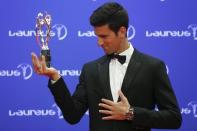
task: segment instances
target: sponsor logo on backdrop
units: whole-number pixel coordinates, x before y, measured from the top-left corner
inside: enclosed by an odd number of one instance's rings
[[[53,104],[51,108],[45,109],[47,108],[43,109],[19,109],[13,110],[9,109],[8,112],[8,116],[13,117],[33,117],[31,116],[41,117],[52,116],[56,117],[60,119],[63,119],[63,116],[61,111],[59,107],[55,104]],[[186,107],[182,107],[181,110],[181,114],[190,115],[195,118],[197,118],[197,101],[192,101],[188,103]],[[89,115],[89,111],[88,110],[85,114],[85,115]],[[157,107],[154,109],[157,111],[159,111]]]
[[[197,24],[191,24],[189,25],[188,25],[187,29],[177,30],[153,30],[155,31],[146,30],[145,35],[147,36],[145,37],[151,38],[149,37],[160,38],[182,38],[186,37],[184,38],[188,37],[194,39],[192,40],[197,40]]]
[[[64,117],[61,115],[61,111],[60,110],[55,103],[54,105],[53,103],[52,108],[48,108],[42,109],[43,108],[35,109],[31,108],[27,109],[17,109],[13,110],[9,109],[8,112],[8,116],[13,117],[30,117],[35,116],[39,117],[50,116],[57,116],[61,119]]]
[[[59,74],[62,76],[80,76],[81,72],[81,70],[76,70],[73,69],[69,70],[58,70]]]
[[[93,30],[85,30],[87,31],[78,30],[77,35],[78,33],[78,37],[96,37],[96,36]],[[127,34],[128,38],[128,40],[130,40],[134,38],[136,33],[134,26],[130,25],[128,28]]]
[[[33,69],[31,65],[26,63],[21,63],[23,64],[19,64],[16,68],[17,69],[8,69],[0,70],[0,77],[21,77],[25,80],[27,80],[31,78],[33,74]],[[80,76],[81,72],[81,70],[73,69],[65,69],[61,70],[58,70],[59,74],[62,76],[78,76],[76,77]],[[169,69],[167,65],[166,66],[167,73],[169,73]]]
[[[32,76],[33,70],[31,66],[31,65],[24,63],[20,64],[15,68],[17,69],[8,69],[0,70],[0,77],[21,77],[25,80],[27,80]]]
[[[197,40],[197,24],[191,24],[188,26],[189,27],[187,28],[192,30],[193,39],[196,40]]]
[[[127,34],[128,40],[130,40],[134,38],[136,33],[136,31],[134,27],[135,26],[130,25],[128,28]]]
[[[60,109],[56,104],[53,104],[51,108],[50,110],[50,108],[46,109],[21,109],[13,110],[9,109],[8,112],[8,116],[13,117],[33,117],[31,116],[39,117],[54,116],[59,117],[57,118],[62,119],[64,118]],[[84,114],[89,115],[89,112],[88,111]]]
[[[14,111],[13,110],[9,110],[8,113],[9,116],[12,117],[25,117],[40,116],[55,116],[56,114],[56,112],[54,110],[50,109],[18,109]]]
[[[78,37],[96,37],[95,33],[93,33],[95,32],[90,30],[86,31],[83,31],[79,30],[78,33]]]
[[[52,30],[50,34],[51,37],[55,37],[56,36],[58,40],[62,40],[66,38],[68,32],[66,26],[62,24],[56,24],[52,26]],[[36,34],[35,30],[19,29],[20,30],[12,31],[14,30],[9,30],[8,32],[8,36],[11,37],[33,37],[31,36],[35,37],[36,35]],[[45,31],[44,35],[45,37],[47,33]]]
[[[52,107],[56,109],[55,110],[57,113],[57,115],[59,119],[63,119],[64,118],[60,109],[56,104],[53,104]]]
[[[56,104],[53,104],[52,107],[54,107],[56,111],[56,113],[59,119],[63,119],[64,118],[60,109]],[[89,115],[89,114],[88,110],[85,114],[85,115]]]
[[[17,65],[18,66],[14,69],[3,69],[1,70],[0,68],[0,77],[21,77],[25,80],[27,80],[31,78],[33,74],[33,69],[31,65],[26,63],[24,63]],[[59,74],[62,76],[72,76],[70,77],[78,76],[76,77],[80,76],[81,72],[81,70],[73,69],[65,69],[61,70],[58,70]]]
[[[192,101],[188,103],[187,106],[181,109],[181,113],[187,115],[193,115],[193,117],[197,118],[197,101]]]
[[[57,33],[58,40],[62,40],[66,38],[67,34],[67,29],[65,25],[61,24],[56,24],[52,27],[53,31],[56,30],[56,35]]]
[[[16,67],[20,69],[21,69],[23,78],[25,80],[29,79],[32,75],[33,71],[32,67],[30,66],[32,65],[26,64],[20,64]]]
[[[168,75],[169,73],[169,68],[166,64],[166,71]]]

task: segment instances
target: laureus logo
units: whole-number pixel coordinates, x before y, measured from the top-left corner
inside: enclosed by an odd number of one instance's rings
[[[194,39],[192,40],[197,40],[197,24],[191,24],[187,26],[187,29],[175,30],[153,30],[155,31],[146,30],[145,35],[150,38],[150,37],[159,38],[188,38],[190,37]]]
[[[66,26],[65,26],[62,24],[56,24],[51,28],[54,29],[55,29],[57,33],[58,40],[63,40],[67,35],[67,30]]]
[[[31,65],[23,63],[21,65],[20,63],[17,67],[17,69],[6,69],[0,70],[0,77],[18,77],[22,76],[24,80],[27,80],[32,76],[33,70],[31,66]]]
[[[16,67],[22,70],[22,75],[24,80],[25,80],[29,79],[32,75],[33,71],[31,66],[28,64],[26,64],[22,63],[24,64],[20,64]]]
[[[83,30],[78,30],[78,37],[96,37],[95,32],[93,30],[81,31]],[[134,38],[136,33],[134,26],[130,25],[127,30],[127,39],[130,40]]]
[[[128,28],[127,35],[128,40],[130,40],[134,38],[136,32],[134,26],[130,25]]]
[[[61,111],[59,107],[55,104],[54,104],[51,106],[55,108],[59,119],[63,119],[63,116]]]
[[[51,29],[50,35],[51,37],[55,37],[55,36],[59,39],[57,40],[62,40],[66,38],[68,32],[66,26],[62,24],[56,24],[52,26],[52,31]],[[20,29],[21,30],[12,31],[14,30],[9,30],[8,32],[8,36],[11,37],[33,37],[31,36],[35,37],[36,35],[36,31],[34,30]],[[44,31],[43,34],[44,37],[48,36],[47,35],[47,31]]]
[[[166,65],[166,71],[168,75],[169,73],[169,68],[166,64],[165,67]]]
[[[197,117],[197,101],[190,101],[187,105],[187,107],[182,108],[181,113],[187,115],[192,114],[196,119]]]
[[[192,102],[188,103],[188,107],[189,105],[192,109],[192,112],[195,118],[196,116],[197,118],[197,101],[190,101]]]
[[[55,108],[56,112],[56,114],[57,114],[59,119],[63,119],[64,118],[60,109],[56,104],[53,104],[52,107]],[[89,115],[89,111],[87,110],[85,114],[85,115]]]
[[[197,40],[197,24],[191,24],[188,26],[189,27],[187,28],[192,30],[193,38],[195,40]]]

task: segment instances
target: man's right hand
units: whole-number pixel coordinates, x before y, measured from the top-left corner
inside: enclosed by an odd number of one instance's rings
[[[36,54],[32,52],[31,54],[32,58],[32,62],[34,69],[35,72],[40,75],[43,75],[47,76],[51,79],[55,81],[56,81],[61,77],[56,69],[52,67],[49,68],[46,66],[45,57],[43,56],[42,55],[39,59]]]

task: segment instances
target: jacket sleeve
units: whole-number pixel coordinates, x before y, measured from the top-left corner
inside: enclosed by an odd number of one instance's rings
[[[180,127],[182,122],[182,118],[178,104],[173,90],[170,83],[166,70],[165,64],[162,62],[160,62],[155,69],[155,73],[154,75],[155,77],[153,81],[154,81],[154,98],[156,102],[156,105],[158,109],[157,111],[155,110],[151,110],[139,107],[134,107],[134,113],[135,115],[132,123],[137,126],[147,127],[152,128],[174,129],[178,128]]]
[[[71,124],[75,124],[78,123],[86,111],[87,109],[87,97],[85,83],[84,76],[84,72],[83,69],[79,79],[79,84],[78,84],[74,93],[71,97],[71,95],[66,84],[63,79],[64,78],[61,78],[56,82],[53,84],[51,84],[51,80],[49,80],[48,85],[49,88],[54,97],[56,103],[59,107],[61,110],[65,120]]]

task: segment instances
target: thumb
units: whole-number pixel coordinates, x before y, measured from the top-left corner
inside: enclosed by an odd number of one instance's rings
[[[121,101],[126,102],[127,102],[127,99],[124,95],[120,89],[118,92],[118,93],[121,99]]]

